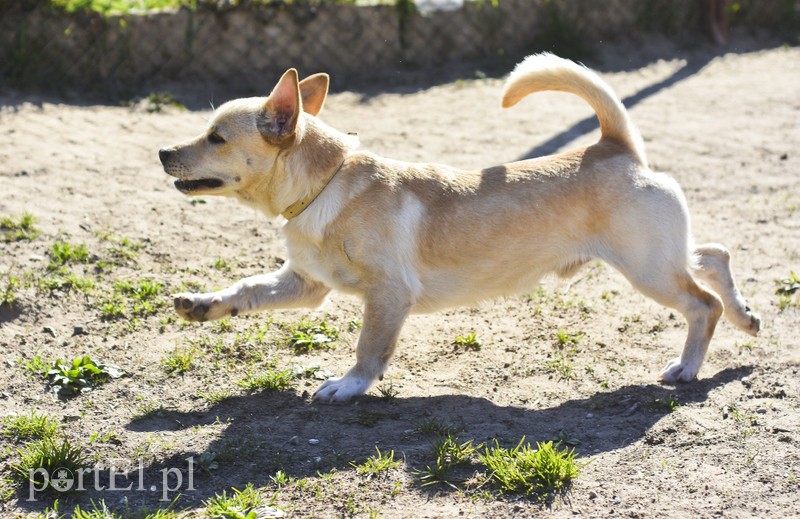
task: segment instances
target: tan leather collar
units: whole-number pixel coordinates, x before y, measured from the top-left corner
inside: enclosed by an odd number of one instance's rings
[[[285,210],[281,214],[286,220],[290,220],[303,212],[322,192],[342,168],[346,159],[346,156],[340,165],[330,176],[326,181],[317,191],[313,192],[308,196],[292,204]]]

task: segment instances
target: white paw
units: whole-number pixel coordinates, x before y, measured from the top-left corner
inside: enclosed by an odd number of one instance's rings
[[[219,319],[231,315],[235,316],[239,313],[236,309],[230,308],[229,304],[224,303],[221,297],[212,293],[206,294],[180,293],[173,296],[174,307],[177,313],[186,320],[200,322]]]
[[[318,389],[313,396],[313,400],[326,403],[343,402],[364,394],[371,384],[370,380],[349,373],[343,377],[330,379],[324,382]]]
[[[669,361],[660,373],[660,379],[665,382],[670,383],[685,382],[689,382],[696,378],[696,376],[699,370],[699,365],[694,366],[689,363],[682,363],[680,356]]]

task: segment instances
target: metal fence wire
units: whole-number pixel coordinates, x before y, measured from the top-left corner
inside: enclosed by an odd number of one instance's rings
[[[308,72],[322,70],[337,74],[340,81],[369,77],[387,69],[435,67],[454,62],[546,50],[573,57],[589,52],[594,42],[620,39],[648,32],[702,35],[709,25],[708,14],[711,4],[723,4],[725,23],[786,35],[787,43],[796,44],[800,29],[800,3],[796,0],[745,0],[738,2],[710,0],[338,0],[233,1],[225,0],[0,0],[0,86],[58,89],[78,87],[96,89],[132,88],[150,83],[170,81],[200,81],[239,85],[258,84],[292,66]],[[144,10],[135,8],[147,2],[184,3],[165,8]],[[125,11],[102,10],[122,6]]]

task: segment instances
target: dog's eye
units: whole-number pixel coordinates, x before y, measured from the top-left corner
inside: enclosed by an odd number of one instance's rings
[[[213,132],[208,135],[208,141],[213,144],[223,144],[226,142],[224,138],[220,136],[217,132]]]

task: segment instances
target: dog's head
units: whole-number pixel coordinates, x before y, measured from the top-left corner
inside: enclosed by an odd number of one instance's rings
[[[289,69],[282,77],[268,97],[237,99],[224,104],[215,110],[207,130],[201,135],[190,141],[160,150],[159,157],[166,173],[177,178],[173,184],[179,191],[189,195],[217,195],[238,196],[252,202],[255,198],[254,191],[273,191],[271,184],[282,183],[285,179],[275,177],[283,174],[283,168],[277,167],[300,142],[305,127],[304,114],[317,115],[321,110],[327,96],[329,77],[325,74],[315,74],[299,82],[297,70]]]

